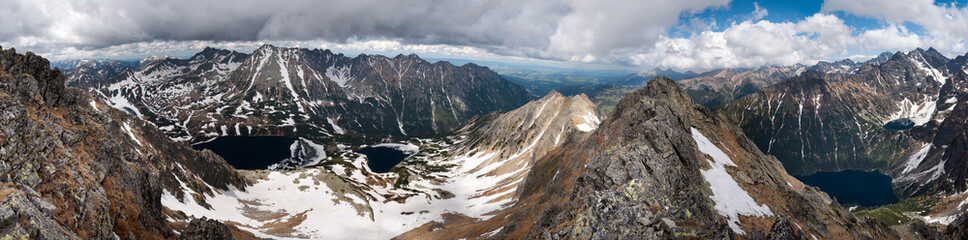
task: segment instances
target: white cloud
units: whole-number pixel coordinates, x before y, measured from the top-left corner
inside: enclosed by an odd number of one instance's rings
[[[754,2],[754,10],[752,14],[752,19],[755,20],[759,20],[767,16],[768,14],[768,10],[759,6],[758,2]]]
[[[865,31],[858,37],[860,42],[859,47],[863,49],[870,50],[895,49],[911,49],[919,47],[923,45],[921,37],[916,34],[909,32],[905,27],[893,24],[880,29],[874,29]]]
[[[729,0],[524,0],[424,0],[402,1],[363,0],[353,1],[327,0],[321,1],[299,0],[267,4],[251,1],[213,0],[81,0],[69,1],[45,0],[13,0],[0,10],[0,45],[36,52],[55,59],[96,57],[127,58],[157,54],[188,55],[207,46],[249,51],[264,43],[311,48],[328,48],[345,52],[413,53],[472,59],[489,58],[538,59],[579,63],[623,64],[701,70],[725,67],[752,67],[764,65],[784,65],[829,60],[833,57],[933,46],[951,57],[967,51],[964,39],[968,34],[968,8],[951,5],[935,5],[931,0],[864,0],[858,1],[826,0],[822,12],[802,19],[783,22],[765,20],[770,12],[755,2],[750,13],[741,16],[745,21],[732,23],[718,31],[716,20],[712,16],[695,14],[703,11],[728,7]],[[860,31],[852,28],[833,13],[838,11],[883,20],[884,27]],[[923,27],[924,32],[905,28],[911,24]]]
[[[722,31],[704,31],[687,38],[663,38],[657,42],[651,51],[631,55],[630,59],[634,64],[682,69],[697,69],[704,70],[728,67],[753,67],[767,65],[790,65],[809,62],[819,57],[845,53],[846,47],[852,44],[851,29],[840,19],[832,15],[816,14],[798,22],[774,22],[763,20],[757,21],[749,20],[733,24]]]
[[[573,10],[561,19],[554,34],[550,36],[549,51],[553,54],[564,54],[573,59],[589,59],[586,55],[604,56],[623,51],[650,45],[659,39],[671,27],[678,23],[680,15],[687,12],[695,12],[714,7],[724,7],[730,0],[699,0],[677,1],[649,0],[609,0],[605,1],[583,0],[567,0],[566,4]]]
[[[937,4],[932,0],[826,0],[822,7],[822,11],[827,12],[841,11],[855,15],[883,20],[889,23],[884,29],[870,31],[864,35],[873,38],[868,43],[877,43],[872,40],[879,38],[890,42],[894,46],[915,47],[934,47],[944,53],[952,55],[963,54],[966,50],[964,37],[968,35],[968,6],[959,8],[953,4]],[[910,32],[901,25],[905,23],[913,23],[923,28],[924,32],[919,35]]]
[[[449,49],[466,50],[463,46],[502,55],[578,61],[608,61],[611,52],[650,46],[671,27],[675,25],[683,14],[726,5],[730,0],[690,0],[674,1],[652,0],[423,0],[401,1],[367,0],[300,0],[275,2],[220,0],[77,0],[71,1],[49,0],[11,0],[0,9],[0,45],[38,52],[81,52],[128,44],[193,41],[232,42],[280,41],[319,41],[354,44],[360,39],[395,42],[407,46],[450,45]]]

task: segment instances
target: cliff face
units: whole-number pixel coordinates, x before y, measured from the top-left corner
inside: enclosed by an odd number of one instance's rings
[[[924,143],[930,142],[938,126],[957,102],[957,98],[939,98],[947,91],[942,87],[948,82],[955,81],[947,65],[954,63],[933,49],[917,49],[906,53],[897,53],[888,60],[878,64],[865,64],[849,74],[831,74],[813,71],[808,71],[765,88],[760,91],[729,103],[719,108],[733,118],[762,151],[775,156],[782,162],[788,171],[796,175],[804,175],[819,171],[838,171],[846,169],[881,170],[895,176],[900,175],[899,163],[916,153]],[[908,119],[915,125],[913,129],[901,131],[888,130],[883,127],[888,121]]]
[[[842,76],[809,71],[798,76],[790,78],[724,106],[722,111],[732,116],[762,151],[780,159],[788,171],[796,175],[807,175],[819,170],[826,171],[836,171],[846,169],[887,169],[898,159],[903,158],[911,146],[917,145],[917,141],[906,132],[886,130],[877,116],[887,115],[893,102],[881,92],[873,90],[866,85],[844,80]]]
[[[648,86],[625,97],[610,116],[591,134],[573,135],[561,145],[535,161],[534,167],[518,190],[519,200],[512,206],[485,220],[450,219],[444,222],[432,223],[404,234],[401,238],[444,237],[511,238],[554,238],[607,239],[635,237],[650,239],[683,238],[716,238],[731,237],[756,239],[782,235],[802,238],[841,239],[882,239],[897,238],[896,233],[874,220],[859,220],[817,189],[804,185],[786,173],[776,159],[764,154],[725,116],[695,105],[676,83],[666,78],[656,78]]]
[[[198,152],[185,145],[172,142],[153,125],[117,110],[81,90],[65,87],[65,79],[61,72],[49,69],[49,61],[31,53],[23,55],[11,50],[0,50],[0,227],[0,236],[17,238],[50,239],[159,239],[175,237],[174,226],[166,220],[167,212],[159,200],[164,191],[172,192],[182,198],[192,198],[178,187],[185,184],[199,193],[232,187],[245,188],[245,180],[220,158],[210,152]]]

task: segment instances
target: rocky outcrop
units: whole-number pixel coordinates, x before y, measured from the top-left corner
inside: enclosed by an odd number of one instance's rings
[[[817,189],[804,185],[786,173],[777,160],[760,152],[726,116],[695,105],[676,83],[666,78],[655,78],[644,88],[626,96],[596,130],[587,135],[573,135],[560,146],[535,161],[534,167],[518,190],[519,200],[512,206],[485,220],[437,222],[404,234],[401,238],[438,238],[448,234],[457,234],[449,237],[509,238],[573,238],[590,239],[640,238],[649,239],[686,238],[750,238],[756,236],[797,236],[827,239],[897,239],[896,233],[875,220],[859,220]]]
[[[48,60],[30,53],[22,55],[11,50],[0,50],[0,203],[0,236],[41,239],[162,239],[175,237],[159,198],[167,191],[183,198],[192,198],[179,187],[184,184],[198,193],[210,192],[214,189],[245,188],[246,181],[220,158],[208,151],[198,152],[185,145],[172,142],[153,125],[112,108],[104,102],[79,89],[65,87],[65,78],[60,71],[50,69]]]
[[[939,239],[951,240],[960,239],[968,239],[968,214],[959,218],[953,222],[939,235]]]
[[[784,218],[777,218],[773,225],[767,233],[755,232],[750,235],[749,239],[754,240],[758,239],[767,240],[776,240],[799,239],[807,239],[809,238],[793,224],[788,220]]]
[[[203,217],[198,219],[193,219],[181,233],[178,239],[181,240],[229,240],[233,239],[232,234],[229,228],[220,222]]]

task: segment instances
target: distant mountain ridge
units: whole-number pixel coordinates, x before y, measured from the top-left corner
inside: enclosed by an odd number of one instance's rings
[[[643,86],[650,80],[656,77],[666,77],[675,80],[690,78],[697,76],[698,74],[692,71],[680,72],[676,71],[672,69],[667,69],[655,68],[651,70],[646,70],[631,74],[619,81],[610,84],[612,85],[621,86],[629,85],[634,86]]]
[[[106,80],[80,83],[76,85],[98,93],[114,105],[154,122],[172,138],[184,141],[199,141],[225,135],[265,135],[330,136],[351,133],[430,136],[449,133],[471,118],[495,111],[506,111],[518,107],[534,98],[522,87],[509,82],[487,68],[471,64],[454,66],[446,62],[430,63],[412,54],[389,57],[362,54],[354,58],[319,49],[280,48],[265,44],[251,54],[208,48],[188,59],[166,57],[150,59],[138,68],[131,68]]]
[[[875,64],[873,65],[881,64],[887,61],[897,53],[883,52],[876,57],[863,62],[856,62],[850,59],[844,59],[832,62],[821,61],[807,69],[820,72],[836,74],[847,74],[856,72],[862,66],[866,64]]]
[[[810,71],[768,87],[763,90],[728,104],[721,109],[737,119],[750,138],[767,153],[776,155],[793,174],[806,174],[817,170],[834,171],[845,169],[889,169],[901,159],[905,159],[919,144],[934,134],[933,126],[943,121],[948,110],[937,107],[947,100],[938,98],[945,84],[964,80],[948,74],[948,59],[933,49],[916,49],[906,53],[896,53],[889,60],[879,64],[864,64],[855,73],[846,74],[826,73]],[[903,118],[911,119],[916,127],[909,131],[893,131],[884,129],[883,125],[889,121]]]

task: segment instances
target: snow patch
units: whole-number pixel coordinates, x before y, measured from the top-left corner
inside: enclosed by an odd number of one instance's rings
[[[115,108],[126,112],[132,114],[141,118],[142,116],[139,110],[125,98],[119,95],[114,95],[107,99],[110,105]]]
[[[588,132],[593,130],[597,128],[601,121],[600,120],[594,113],[590,112],[586,114],[581,116],[581,119],[584,121],[581,123],[576,125],[577,129],[584,132]]]
[[[331,118],[327,118],[327,121],[332,127],[337,134],[345,134],[345,132],[342,128],[337,125],[336,121],[335,121]]]
[[[125,131],[126,131],[130,138],[136,142],[139,146],[143,146],[140,140],[135,136],[131,130],[130,126],[129,126],[128,122],[124,122],[122,126]]]
[[[943,85],[947,79],[939,70],[934,68],[927,64],[926,65],[927,61],[918,53],[918,59],[912,60],[917,66],[919,68],[926,74],[931,77],[936,81]]]
[[[347,83],[352,80],[351,75],[351,67],[336,67],[334,63],[334,66],[330,66],[326,71],[324,75],[330,80],[336,83],[341,87],[346,87]]]
[[[945,100],[946,105],[947,104],[957,103],[958,99],[957,97],[951,97]]]
[[[929,223],[935,223],[945,225],[949,225],[953,222],[964,213],[963,211],[965,205],[968,205],[968,196],[963,201],[959,203],[955,210],[946,214],[942,214],[941,216],[934,217],[928,216],[924,216],[924,220]],[[966,195],[963,192],[962,195]]]
[[[924,160],[932,146],[932,144],[928,143],[923,145],[921,149],[917,152],[909,157],[908,161],[905,164],[905,169],[901,172],[903,174],[915,169]]]
[[[327,157],[324,146],[313,142],[307,139],[301,137],[290,145],[290,157],[269,166],[268,169],[273,170],[286,170],[316,165],[326,159]]]
[[[897,103],[899,110],[891,115],[883,124],[895,119],[904,118],[908,118],[914,122],[916,126],[920,126],[930,121],[934,113],[935,113],[937,101],[931,100],[930,97],[926,97],[922,102],[918,103],[912,101],[905,97],[901,102]]]
[[[710,197],[715,203],[714,209],[722,216],[727,218],[729,226],[734,232],[744,235],[746,234],[739,226],[739,215],[752,216],[774,216],[769,207],[765,204],[757,205],[756,200],[751,197],[748,192],[741,187],[726,170],[726,166],[736,166],[727,155],[700,132],[696,129],[692,127],[691,132],[701,152],[708,155],[712,158],[710,162],[711,168],[707,170],[701,170],[704,179],[708,182],[713,193]]]
[[[419,147],[415,145],[408,143],[404,144],[398,143],[383,143],[375,145],[372,147],[382,147],[391,148],[405,153],[411,155],[416,153],[419,151]]]

